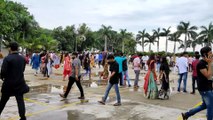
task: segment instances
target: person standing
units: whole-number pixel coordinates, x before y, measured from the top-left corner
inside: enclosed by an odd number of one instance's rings
[[[138,57],[134,58],[133,63],[133,67],[135,74],[135,76],[134,87],[137,88],[139,87],[138,83],[139,79],[140,69],[141,65],[141,61],[140,56],[136,56]]]
[[[75,51],[72,55],[73,62],[72,63],[72,70],[71,70],[72,72],[70,78],[69,76],[69,80],[67,88],[64,94],[58,94],[63,98],[67,98],[68,95],[72,87],[72,86],[74,83],[75,82],[80,91],[81,95],[81,96],[77,98],[79,99],[84,99],[85,97],[84,98],[84,93],[81,83],[80,78],[81,80],[81,75],[80,70],[81,72],[80,67],[81,69],[81,63],[79,59],[78,58],[78,53],[76,52]]]
[[[100,52],[98,56],[99,58],[98,57],[98,62],[99,70],[103,59],[103,54]]]
[[[36,70],[35,71],[34,75],[37,75],[38,73],[38,72],[40,65],[40,55],[39,57],[38,52],[36,52],[32,57],[31,61],[32,69]]]
[[[66,76],[70,76],[71,72],[71,59],[68,52],[67,54],[66,52],[65,56],[64,63],[63,78],[63,81],[65,81]]]
[[[195,94],[195,83],[197,80],[197,68],[196,70],[197,65],[199,62],[200,55],[198,54],[196,54],[195,57],[196,58],[192,63],[192,73],[193,71],[192,76],[192,90],[191,94]]]
[[[203,47],[200,51],[201,55],[203,59],[199,61],[196,68],[197,70],[197,80],[198,90],[202,98],[202,103],[201,105],[194,108],[185,113],[182,113],[182,116],[183,120],[187,120],[188,118],[201,111],[205,109],[207,109],[207,120],[213,120],[213,97],[212,74],[212,70],[211,66],[212,62],[212,51],[210,47]]]
[[[114,106],[119,106],[121,105],[121,101],[119,89],[118,85],[119,79],[119,67],[118,63],[114,60],[114,56],[112,55],[110,55],[107,57],[108,63],[110,66],[109,70],[111,73],[110,77],[109,78],[109,82],[107,88],[105,92],[105,94],[102,100],[101,101],[97,101],[100,103],[104,105],[105,105],[106,100],[111,89],[114,84],[114,86],[117,98],[117,103],[114,104]]]
[[[4,59],[3,64],[1,70],[1,78],[3,81],[1,92],[2,92],[0,104],[0,116],[7,102],[11,96],[15,96],[18,105],[19,117],[20,115],[20,120],[26,120],[25,111],[25,105],[23,96],[25,92],[26,93],[29,92],[29,88],[26,84],[24,77],[24,73],[26,64],[25,58],[18,54],[18,43],[14,42],[11,42],[9,45],[9,50],[10,54]]]
[[[183,52],[181,57],[177,60],[176,66],[178,67],[179,75],[178,83],[178,87],[177,91],[180,92],[180,88],[182,80],[183,80],[184,84],[184,88],[183,92],[187,93],[186,87],[187,85],[187,81],[188,67],[188,61],[187,56],[188,58],[188,53],[187,52]]]

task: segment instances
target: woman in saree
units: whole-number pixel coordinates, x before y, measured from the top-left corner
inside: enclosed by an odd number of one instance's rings
[[[157,85],[156,83],[157,79],[155,64],[155,57],[154,55],[150,55],[148,62],[147,60],[148,71],[144,79],[145,80],[144,85],[144,96],[149,99],[157,99],[158,97],[158,90]]]

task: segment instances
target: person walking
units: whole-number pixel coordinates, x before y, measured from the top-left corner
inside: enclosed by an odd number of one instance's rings
[[[32,69],[36,70],[35,71],[34,75],[37,75],[38,73],[38,72],[40,65],[40,57],[38,53],[39,52],[35,52],[35,53],[32,57],[31,61]]]
[[[63,78],[63,81],[65,81],[66,76],[70,76],[71,72],[71,59],[68,52],[67,54],[66,52],[65,56],[64,63]]]
[[[126,57],[124,55],[123,59],[124,57],[125,59],[122,64],[123,73],[121,74],[123,74],[123,78],[122,78],[124,82],[124,85],[126,85],[126,81],[124,79],[124,75],[128,83],[128,87],[131,87],[131,84],[128,72],[128,65]]]
[[[159,79],[161,82],[161,89],[159,91],[159,98],[162,99],[169,99],[169,76],[170,70],[169,65],[167,61],[166,57],[162,57],[160,68],[159,67],[160,72]]]
[[[72,55],[73,62],[72,63],[72,70],[71,70],[72,72],[70,78],[69,76],[69,81],[67,87],[67,88],[64,94],[58,94],[63,98],[67,98],[68,95],[72,87],[72,86],[74,83],[75,82],[80,91],[81,95],[81,96],[77,98],[79,99],[84,99],[85,97],[84,98],[84,93],[81,83],[80,78],[81,80],[81,75],[80,70],[81,72],[80,67],[81,69],[81,63],[79,59],[78,58],[78,53],[76,52],[75,51]]]
[[[123,86],[124,85],[123,74],[123,67],[122,69],[123,65],[122,64],[124,60],[125,60],[127,59],[122,57],[123,55],[123,53],[116,53],[115,57],[115,61],[119,64],[119,74],[120,86]]]
[[[14,42],[11,42],[9,45],[9,50],[10,54],[4,59],[3,64],[1,70],[1,78],[3,81],[2,87],[1,90],[2,93],[0,103],[0,116],[7,102],[10,98],[11,96],[15,96],[18,106],[18,110],[20,118],[20,120],[26,120],[25,112],[25,108],[24,97],[23,99],[24,93],[25,93],[29,92],[29,88],[26,83],[24,78],[24,74],[26,63],[25,58],[18,53],[18,43]]]
[[[188,53],[187,52],[183,52],[181,57],[177,60],[176,66],[178,67],[179,75],[178,83],[178,87],[177,91],[180,92],[180,88],[182,80],[183,80],[184,85],[183,92],[186,93],[187,93],[186,87],[187,85],[187,81],[188,67],[188,61],[187,56],[188,58]]]
[[[196,68],[198,63],[199,63],[200,56],[201,55],[197,54],[195,56],[196,59],[192,62],[192,73],[193,71],[192,76],[192,90],[191,94],[195,94],[195,83],[197,80],[197,69]]]
[[[200,51],[201,55],[203,59],[199,61],[196,68],[197,70],[197,82],[198,90],[202,98],[202,104],[198,106],[195,108],[191,109],[187,112],[186,113],[182,113],[182,116],[183,120],[187,120],[188,118],[201,111],[205,109],[207,109],[207,120],[213,120],[213,97],[212,74],[212,70],[211,66],[212,62],[212,49],[209,47],[203,47]]]
[[[121,101],[119,89],[118,85],[119,79],[119,67],[118,63],[114,60],[114,56],[112,55],[110,55],[107,57],[108,63],[110,66],[109,71],[110,69],[111,74],[109,78],[109,82],[107,88],[105,92],[105,94],[101,101],[97,101],[103,105],[105,105],[105,103],[107,99],[109,93],[113,85],[114,85],[115,90],[117,98],[117,103],[114,104],[114,106],[119,106],[121,105]]]
[[[144,94],[146,98],[151,99],[157,99],[158,97],[158,90],[156,80],[157,82],[157,76],[155,70],[156,70],[155,63],[155,57],[154,55],[150,55],[148,62],[147,60],[148,71],[144,79],[145,80],[144,85]]]
[[[135,57],[133,61],[133,67],[135,74],[135,76],[134,87],[137,88],[140,86],[138,84],[140,71],[141,67],[140,69],[141,65],[141,62],[140,55],[136,57]]]

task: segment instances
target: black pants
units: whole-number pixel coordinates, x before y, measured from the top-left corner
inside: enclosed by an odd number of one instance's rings
[[[195,82],[197,81],[197,77],[193,76],[192,77],[192,92],[195,93]]]
[[[80,91],[81,95],[81,97],[84,97],[84,92],[82,87],[81,84],[80,80],[81,76],[79,76],[77,81],[74,77],[69,77],[69,80],[67,88],[65,93],[64,96],[67,97],[70,91],[72,86],[74,83],[75,81],[76,83],[76,84]]]
[[[123,80],[122,72],[120,73],[119,74],[120,86],[123,86],[123,82],[122,78]]]
[[[15,97],[18,105],[18,109],[19,115],[21,119],[19,120],[26,120],[25,113],[25,105],[23,97],[23,95],[16,95]],[[6,104],[10,97],[10,96],[6,94],[2,94],[0,104],[0,114],[1,114]]]

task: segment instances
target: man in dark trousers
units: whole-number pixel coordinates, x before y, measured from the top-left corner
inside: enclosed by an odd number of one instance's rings
[[[15,96],[15,97],[17,101],[20,120],[26,120],[25,113],[25,105],[23,97],[24,93],[28,92],[29,91],[29,87],[27,86],[25,81],[24,78],[24,74],[26,62],[24,58],[18,53],[18,44],[15,42],[13,42],[9,44],[9,50],[10,54],[5,58],[4,59],[3,64],[1,70],[1,78],[3,81],[2,88],[1,90],[2,94],[0,104],[0,114],[1,114],[7,102],[11,96]]]
[[[72,60],[73,58],[72,65],[72,72],[70,77],[69,78],[68,86],[67,87],[65,94],[58,94],[63,98],[67,98],[68,95],[70,91],[72,86],[74,83],[75,81],[76,83],[76,84],[80,91],[81,95],[82,96],[78,97],[78,99],[82,99],[86,98],[84,96],[84,92],[80,81],[81,75],[80,71],[81,65],[81,63],[79,59],[78,58],[78,53],[76,52],[75,51],[72,55]]]
[[[113,55],[109,55],[107,58],[108,63],[110,66],[109,71],[110,69],[111,74],[109,78],[109,82],[105,92],[105,94],[102,100],[97,102],[102,103],[100,104],[105,105],[105,103],[107,99],[109,93],[112,87],[113,86],[114,86],[117,98],[117,103],[114,104],[114,106],[120,106],[121,104],[121,99],[118,85],[119,79],[119,64],[114,60],[114,56]]]

